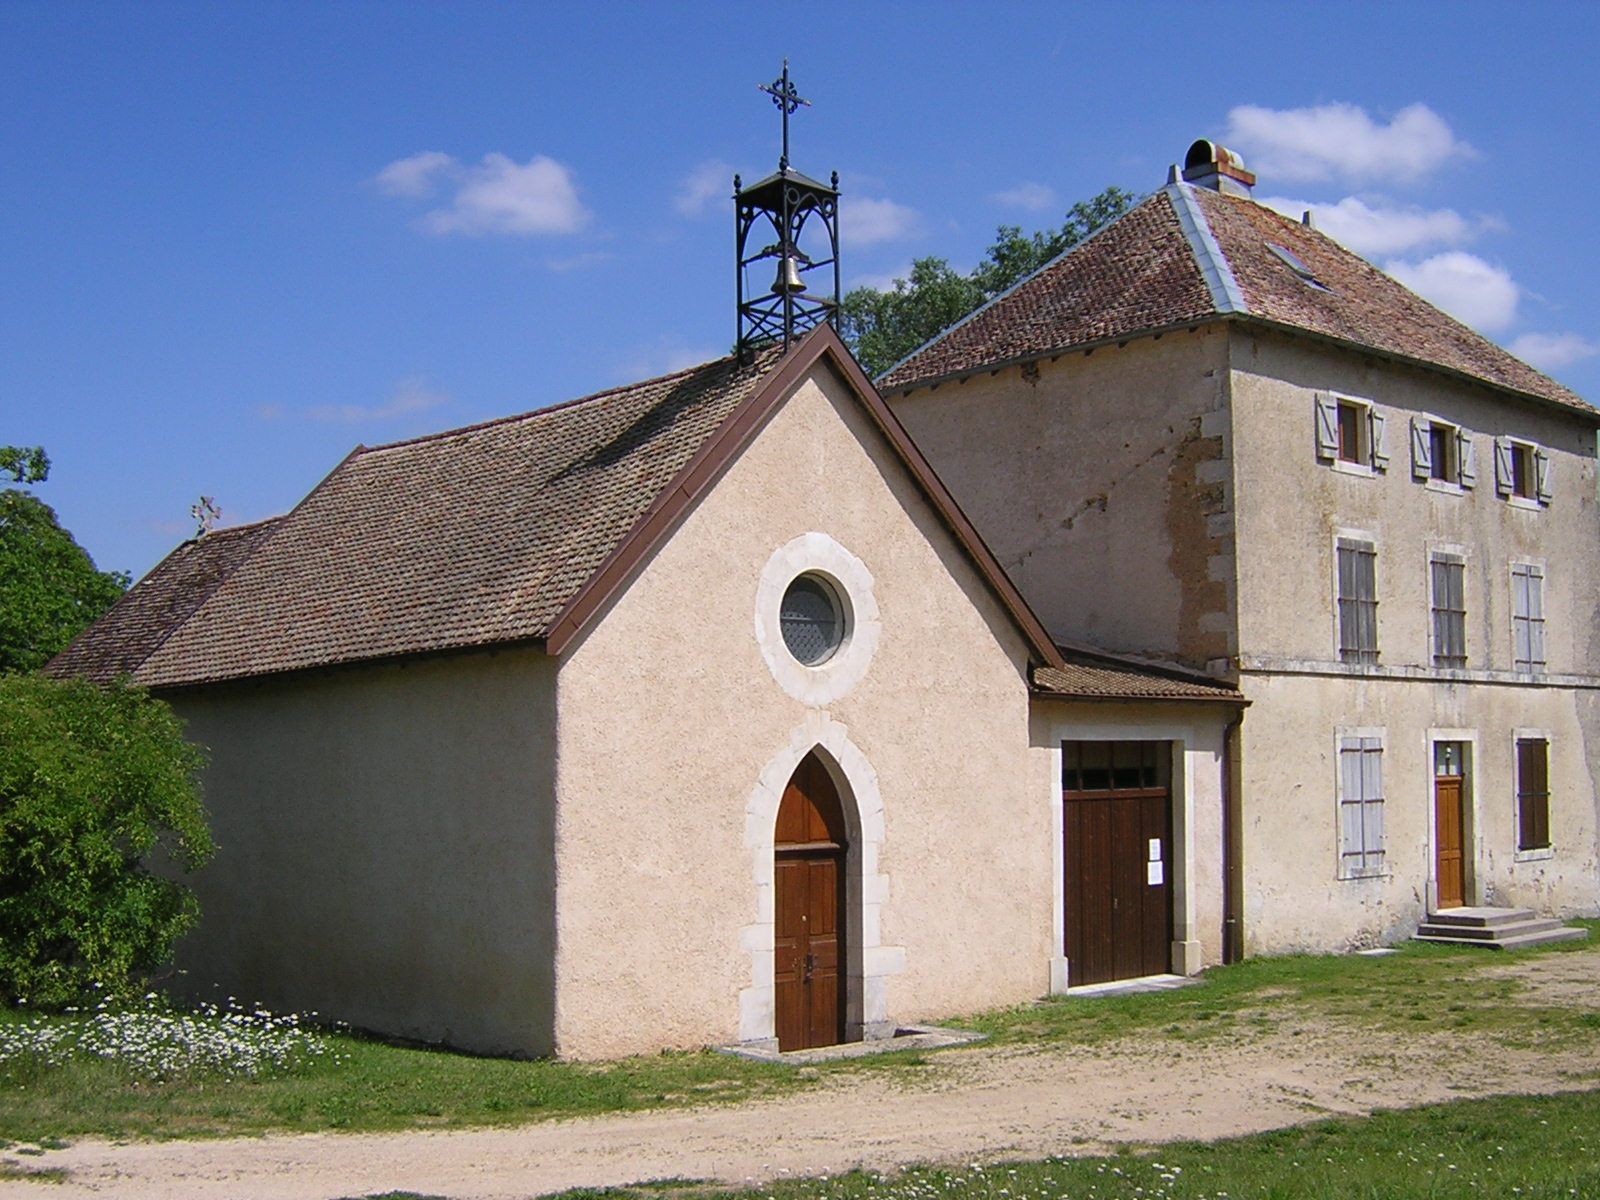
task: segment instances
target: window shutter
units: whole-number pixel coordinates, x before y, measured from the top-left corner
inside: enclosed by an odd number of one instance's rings
[[[1423,418],[1412,417],[1411,421],[1413,477],[1424,480],[1431,477],[1432,471],[1430,430],[1432,423]]]
[[[1389,463],[1389,457],[1384,416],[1375,409],[1369,409],[1368,414],[1371,451],[1372,460],[1371,465],[1377,470],[1387,470]]]
[[[1338,424],[1338,403],[1336,398],[1326,393],[1315,393],[1315,414],[1316,456],[1321,461],[1333,461],[1337,456],[1339,443]]]
[[[1496,438],[1494,442],[1494,459],[1495,485],[1497,494],[1503,497],[1511,496],[1513,490],[1514,468],[1513,462],[1514,448],[1508,440],[1503,438]]]
[[[1551,481],[1551,465],[1548,451],[1542,447],[1537,447],[1534,451],[1536,493],[1539,503],[1548,505],[1552,500]]]
[[[1458,441],[1458,481],[1463,488],[1474,488],[1476,481],[1476,444],[1471,434],[1464,430],[1460,430],[1457,435]]]

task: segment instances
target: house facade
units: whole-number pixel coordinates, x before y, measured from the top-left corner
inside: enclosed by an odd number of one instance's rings
[[[1595,780],[1600,760],[1600,638],[1593,589],[1600,551],[1593,407],[1431,307],[1314,230],[1253,203],[1249,176],[1227,151],[1198,142],[1184,173],[1117,222],[890,371],[879,386],[1055,637],[1180,660],[1234,682],[1253,705],[1235,733],[1237,798],[1227,833],[1239,863],[1228,918],[1230,933],[1247,952],[1360,947],[1405,937],[1431,912],[1466,905],[1515,905],[1560,915],[1600,909]]]

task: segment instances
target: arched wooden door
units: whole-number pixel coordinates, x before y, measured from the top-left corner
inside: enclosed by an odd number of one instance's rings
[[[845,1039],[845,956],[844,899],[846,835],[839,795],[825,767],[813,753],[802,761],[784,791],[775,829],[775,956],[776,1024],[779,1049],[785,1051],[837,1044]]]

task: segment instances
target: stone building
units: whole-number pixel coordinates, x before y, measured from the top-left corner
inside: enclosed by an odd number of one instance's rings
[[[1252,952],[1360,947],[1412,934],[1430,913],[1471,905],[1526,906],[1547,914],[1594,913],[1600,904],[1595,782],[1600,766],[1600,525],[1596,505],[1596,409],[1427,303],[1332,240],[1251,200],[1254,178],[1228,150],[1200,141],[1161,191],[884,374],[881,391],[1051,633],[1059,639],[1175,659],[1234,683],[1254,704],[1231,736],[1238,752],[1228,836],[1237,865],[1226,917],[1235,946]]]
[[[56,673],[131,678],[170,700],[212,758],[204,782],[220,852],[196,881],[204,918],[179,952],[190,981],[389,1033],[491,1052],[592,1057],[712,1043],[791,1048],[891,1035],[899,1023],[1029,999],[1078,978],[1195,970],[1221,956],[1222,731],[1241,699],[1227,683],[1056,647],[827,324],[788,350],[731,359],[489,424],[354,452],[285,517],[185,542],[52,665]],[[1063,739],[1099,739],[1070,758],[1092,873],[1063,861]]]

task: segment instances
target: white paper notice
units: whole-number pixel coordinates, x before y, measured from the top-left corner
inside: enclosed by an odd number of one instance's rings
[[[1151,862],[1158,862],[1162,857],[1162,840],[1158,838],[1148,839],[1148,849],[1147,860]]]
[[[1161,885],[1164,881],[1164,865],[1161,861],[1157,860],[1147,863],[1147,883],[1152,886]]]

